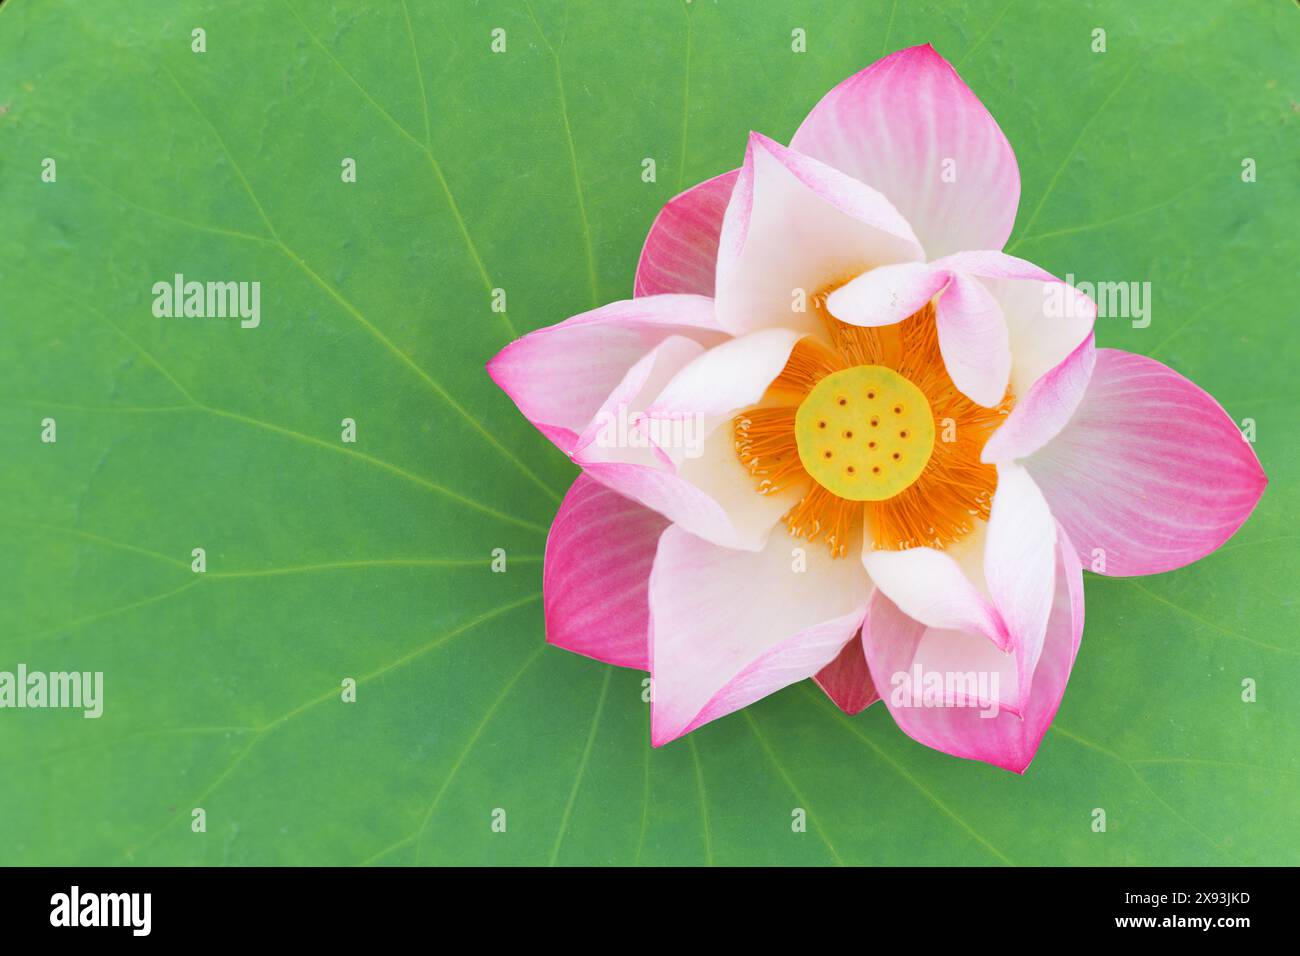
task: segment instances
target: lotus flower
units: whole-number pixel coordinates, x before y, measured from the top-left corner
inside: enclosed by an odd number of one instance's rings
[[[636,272],[634,296],[526,335],[495,355],[487,370],[527,418],[582,469],[555,517],[545,554],[544,602],[548,642],[608,663],[650,670],[653,682],[651,736],[656,747],[807,677],[850,715],[881,699],[903,731],[928,747],[1024,773],[1059,705],[1080,644],[1084,616],[1082,566],[1110,575],[1144,575],[1182,567],[1221,546],[1249,516],[1267,481],[1251,448],[1216,400],[1156,360],[1094,345],[1092,301],[1040,268],[1001,252],[1015,219],[1020,189],[1016,157],[996,122],[950,65],[928,45],[898,51],[836,86],[816,105],[786,146],[753,132],[740,168],[704,182],[669,201],[651,226]]]

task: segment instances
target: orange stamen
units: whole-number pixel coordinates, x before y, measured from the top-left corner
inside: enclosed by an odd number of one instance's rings
[[[845,555],[865,524],[871,548],[897,550],[920,546],[947,547],[973,531],[977,520],[987,520],[996,483],[996,469],[979,461],[983,446],[1014,404],[1010,390],[996,408],[980,407],[958,391],[949,377],[939,350],[934,306],[929,304],[899,324],[875,328],[853,326],[838,321],[825,310],[825,293],[812,300],[826,330],[826,341],[810,336],[800,341],[760,405],[737,416],[733,422],[737,454],[754,476],[758,492],[765,494],[803,485],[810,489],[783,519],[791,536],[825,541],[836,558]],[[861,365],[884,365],[907,379],[925,395],[933,413],[936,438],[930,458],[919,478],[893,497],[882,501],[854,501],[843,499],[812,479],[800,459],[795,433],[796,408],[821,379],[834,372]]]

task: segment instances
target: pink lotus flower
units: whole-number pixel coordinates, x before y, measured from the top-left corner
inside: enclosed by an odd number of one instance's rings
[[[833,88],[812,110],[787,147],[752,133],[741,168],[708,180],[668,202],[651,227],[636,273],[634,298],[587,312],[514,341],[491,361],[487,370],[529,419],[582,469],[551,526],[543,575],[548,642],[612,664],[649,669],[653,678],[652,744],[659,746],[790,684],[810,677],[850,715],[882,699],[906,734],[933,748],[1023,773],[1057,710],[1078,650],[1083,624],[1082,564],[1111,576],[1149,574],[1182,567],[1221,546],[1249,516],[1267,481],[1252,450],[1215,399],[1158,361],[1093,345],[1094,303],[1033,264],[1001,253],[1016,216],[1020,185],[1015,155],[995,121],[947,62],[928,45],[896,52]]]

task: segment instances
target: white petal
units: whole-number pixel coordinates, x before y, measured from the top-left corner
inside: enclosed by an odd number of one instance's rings
[[[811,308],[800,312],[801,300],[881,265],[919,260],[923,254],[904,218],[879,193],[848,176],[757,134],[751,134],[745,161],[723,220],[718,259],[716,302],[720,324],[735,335],[775,325],[816,331],[815,315]]]

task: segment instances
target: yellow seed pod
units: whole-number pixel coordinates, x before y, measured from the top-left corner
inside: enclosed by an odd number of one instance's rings
[[[921,475],[934,449],[935,427],[932,411],[926,397],[916,386],[890,368],[864,364],[827,375],[808,394],[796,412],[795,434],[800,458],[809,475],[828,490],[842,498],[857,501],[885,501],[903,491]]]

